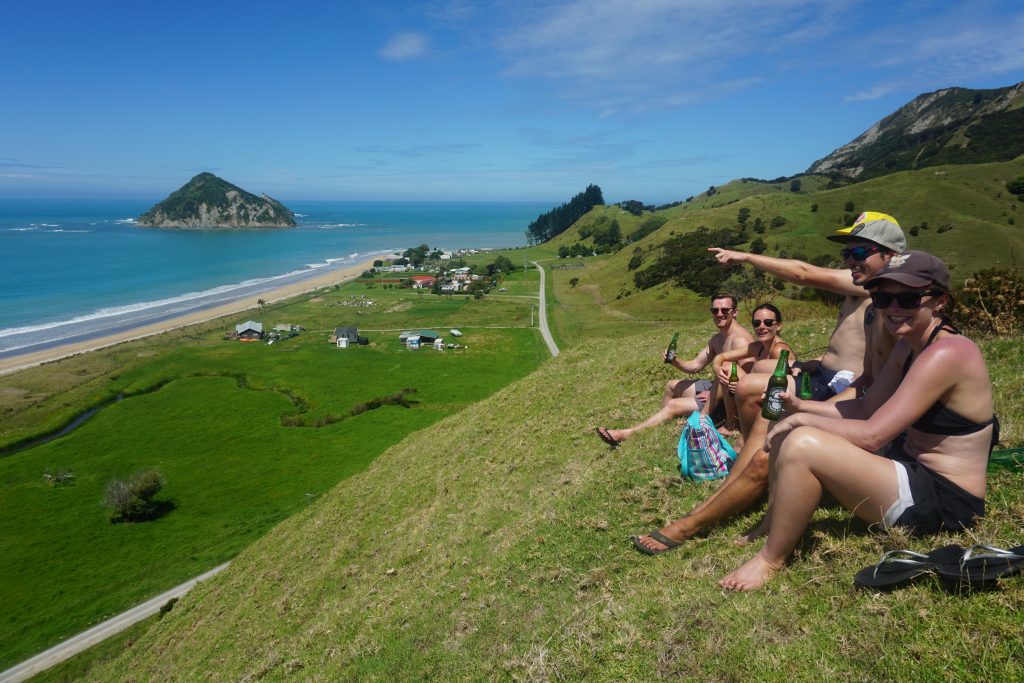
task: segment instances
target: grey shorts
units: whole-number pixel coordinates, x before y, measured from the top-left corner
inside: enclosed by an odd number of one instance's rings
[[[694,382],[695,400],[698,405],[699,410],[703,411],[707,402],[695,394],[705,391],[710,391],[715,384],[710,380],[704,379],[699,379]],[[725,419],[726,415],[724,402],[720,399],[710,416],[715,424],[720,425]]]

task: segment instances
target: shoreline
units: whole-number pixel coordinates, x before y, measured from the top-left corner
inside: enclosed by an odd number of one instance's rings
[[[252,309],[257,309],[259,299],[272,303],[295,297],[325,287],[353,280],[372,266],[374,258],[256,294],[243,296],[233,301],[177,315],[157,322],[147,323],[117,332],[86,340],[57,344],[49,348],[0,358],[0,376],[12,373],[49,362],[174,330]]]

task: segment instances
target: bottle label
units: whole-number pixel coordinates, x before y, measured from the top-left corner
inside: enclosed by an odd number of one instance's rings
[[[781,414],[783,408],[783,404],[780,396],[785,390],[784,388],[776,387],[767,389],[765,401],[769,411],[777,415]]]

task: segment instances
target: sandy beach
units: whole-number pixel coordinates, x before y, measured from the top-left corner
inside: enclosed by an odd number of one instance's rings
[[[184,327],[259,307],[258,300],[262,299],[268,302],[276,302],[318,289],[354,279],[372,266],[373,259],[332,271],[255,295],[243,297],[231,302],[123,331],[118,333],[79,342],[74,342],[20,355],[0,359],[0,376],[51,361]]]

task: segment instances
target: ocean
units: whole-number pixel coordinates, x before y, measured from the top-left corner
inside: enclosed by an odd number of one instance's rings
[[[0,199],[0,264],[4,280],[0,292],[0,357],[22,354],[63,343],[90,339],[223,303],[424,243],[433,249],[490,248],[526,246],[525,227],[551,204],[534,202],[381,202],[281,200],[296,213],[299,227],[291,229],[223,230],[174,230],[137,227],[134,220],[158,200],[74,200]]]

